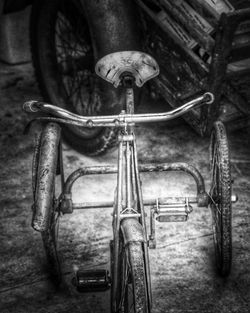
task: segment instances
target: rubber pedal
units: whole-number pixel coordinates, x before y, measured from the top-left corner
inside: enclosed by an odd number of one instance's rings
[[[90,270],[86,271],[78,270],[76,273],[76,275],[73,280],[73,283],[76,287],[79,292],[91,292],[104,291],[109,289],[111,284],[111,280],[108,272],[109,271],[100,269],[101,270],[94,270],[96,271]]]

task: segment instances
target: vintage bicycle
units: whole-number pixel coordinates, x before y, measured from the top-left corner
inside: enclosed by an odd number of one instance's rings
[[[203,178],[198,170],[190,164],[182,163],[138,164],[134,125],[141,123],[153,123],[171,120],[193,109],[212,104],[214,98],[212,94],[207,92],[173,110],[164,113],[134,114],[134,97],[133,86],[142,87],[145,82],[159,74],[159,68],[157,62],[150,56],[144,53],[136,51],[122,51],[107,55],[98,61],[95,68],[96,74],[116,87],[120,86],[124,89],[126,102],[120,114],[101,116],[82,116],[75,114],[56,106],[38,101],[29,101],[24,104],[24,110],[28,112],[45,112],[50,114],[36,119],[47,122],[38,139],[34,155],[33,168],[33,191],[34,197],[32,227],[41,233],[51,272],[56,282],[60,283],[62,276],[57,250],[57,227],[60,215],[73,213],[74,209],[82,209],[106,207],[113,207],[113,238],[110,243],[111,261],[110,276],[108,270],[78,271],[75,276],[74,283],[79,291],[83,292],[103,290],[111,288],[111,312],[152,312],[152,300],[148,249],[156,247],[156,227],[155,220],[162,222],[185,222],[192,211],[192,206],[211,208],[213,219],[213,231],[217,269],[220,275],[225,276],[230,273],[232,253],[231,214],[231,203],[237,199],[231,193],[231,182],[229,152],[226,132],[222,122],[216,121],[211,137],[210,154],[211,178],[211,185],[210,192],[206,192]],[[90,128],[111,127],[118,129],[118,165],[84,167],[76,170],[65,180],[64,176],[61,143],[61,129],[60,124],[65,124]],[[197,197],[168,197],[143,200],[140,178],[140,172],[163,172],[165,171],[182,171],[192,176],[197,184]],[[117,173],[117,185],[114,202],[99,202],[80,204],[74,203],[72,199],[72,185],[82,176]],[[55,198],[55,175],[61,175],[61,192],[59,197]],[[147,233],[145,207],[150,207],[150,234]]]

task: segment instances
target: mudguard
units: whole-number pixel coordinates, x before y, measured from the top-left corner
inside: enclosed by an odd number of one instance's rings
[[[125,245],[136,242],[146,243],[146,239],[144,237],[142,225],[139,223],[137,219],[133,218],[124,218],[121,223],[121,228]]]
[[[55,179],[57,167],[58,157],[58,150],[60,139],[61,129],[59,125],[54,123],[48,123],[45,127],[41,135],[41,139],[37,162],[37,172],[35,186],[35,200],[32,208],[33,210],[32,227],[37,231],[42,232],[46,230],[49,224],[52,212],[54,197]]]

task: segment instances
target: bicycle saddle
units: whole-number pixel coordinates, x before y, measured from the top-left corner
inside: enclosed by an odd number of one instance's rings
[[[95,67],[96,74],[105,80],[111,83],[117,88],[120,83],[122,74],[127,72],[133,75],[135,82],[138,87],[141,87],[145,82],[159,74],[159,67],[157,63],[154,58],[147,54],[142,52],[134,51],[122,51],[109,54],[100,59],[97,63]]]

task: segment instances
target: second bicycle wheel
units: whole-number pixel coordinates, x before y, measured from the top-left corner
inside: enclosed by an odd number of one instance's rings
[[[79,0],[33,0],[30,23],[31,52],[36,76],[43,98],[53,104],[81,115],[100,115],[119,114],[123,106],[124,99],[119,88],[115,88],[110,84],[103,81],[96,76],[94,66],[98,59],[106,54],[114,52],[133,48],[132,41],[132,32],[129,25],[125,27],[114,14],[118,14],[118,10],[107,11],[104,2],[97,3],[95,10],[98,16],[95,20],[99,27],[93,26],[94,21],[90,20],[90,15],[86,8],[96,5],[94,1],[84,1],[84,5]],[[82,153],[93,155],[99,155],[115,143],[117,131],[113,128],[94,128],[71,126],[64,126],[63,131],[63,136],[69,144]],[[115,23],[110,26],[108,20],[104,23],[105,17]]]
[[[225,128],[222,122],[218,121],[214,124],[214,128],[212,132],[210,146],[210,156],[211,178],[212,183],[209,195],[210,195],[210,206],[212,213],[213,232],[215,247],[216,264],[218,271],[221,276],[226,276],[230,273],[232,258],[232,240],[231,211],[231,181],[230,164],[228,142]]]
[[[150,312],[148,306],[147,288],[145,266],[142,247],[142,242],[136,242],[130,243],[125,246],[122,238],[120,244],[120,256],[118,280],[118,284],[116,294],[116,309],[113,313],[121,312],[128,313],[146,313]]]

